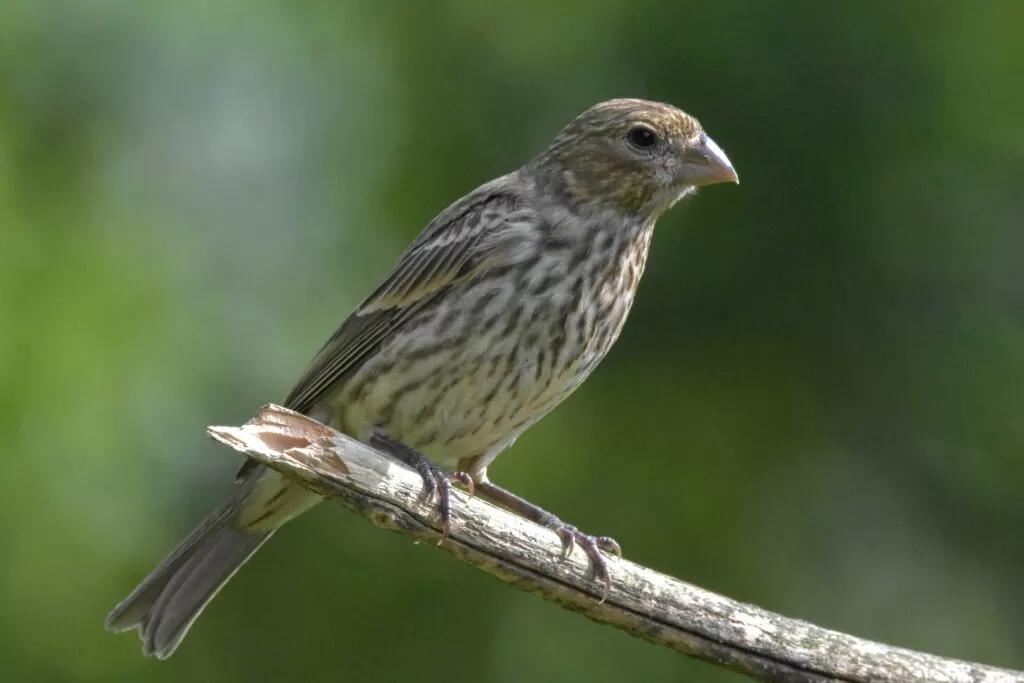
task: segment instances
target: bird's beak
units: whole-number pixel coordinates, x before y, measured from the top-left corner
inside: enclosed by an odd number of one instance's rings
[[[738,175],[725,153],[709,136],[703,134],[697,145],[689,149],[684,153],[682,163],[678,170],[679,181],[689,186],[700,186],[726,182],[739,183]]]

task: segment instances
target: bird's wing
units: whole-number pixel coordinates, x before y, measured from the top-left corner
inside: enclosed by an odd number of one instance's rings
[[[285,406],[300,412],[308,412],[335,384],[353,373],[384,340],[424,305],[446,289],[472,276],[484,263],[494,240],[485,239],[510,223],[523,221],[523,202],[506,177],[485,185],[452,205],[433,220],[403,254],[389,276],[342,324],[321,349],[286,399]]]

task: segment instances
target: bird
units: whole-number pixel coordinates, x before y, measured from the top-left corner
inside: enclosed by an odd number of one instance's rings
[[[484,184],[450,205],[426,225],[378,287],[347,317],[317,353],[283,404],[379,449],[414,468],[423,478],[426,492],[437,501],[446,536],[450,528],[452,483],[456,483],[559,534],[568,553],[578,544],[588,555],[595,577],[610,586],[604,552],[622,556],[618,544],[608,537],[590,536],[488,479],[488,466],[525,431],[577,389],[609,351],[622,330],[645,265],[655,222],[670,208],[705,185],[740,182],[731,162],[696,119],[671,105],[639,99],[613,99],[589,107],[564,127],[546,148],[515,171]],[[323,499],[280,473],[249,460],[239,470],[233,495],[192,531],[107,617],[106,627],[115,632],[138,629],[146,656],[170,657],[207,604],[247,560],[283,525]]]

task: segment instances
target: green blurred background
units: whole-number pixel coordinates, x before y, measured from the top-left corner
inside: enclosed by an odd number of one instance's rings
[[[105,633],[103,617],[228,490],[238,458],[204,438],[205,425],[242,423],[264,402],[281,400],[321,342],[383,275],[420,227],[453,199],[529,159],[578,111],[606,97],[639,96],[669,101],[698,116],[735,163],[744,184],[711,188],[661,221],[634,312],[616,349],[584,388],[497,461],[491,476],[591,532],[615,536],[631,559],[727,595],[858,635],[951,656],[1024,669],[1024,51],[1024,2],[818,2],[583,0],[380,2],[4,0],[0,10],[0,447],[0,677],[16,682],[400,680],[435,681],[736,681],[740,677],[643,643],[510,588],[428,547],[385,533],[334,506],[321,506],[270,543],[208,609],[174,659],[161,663],[141,657],[137,637]]]

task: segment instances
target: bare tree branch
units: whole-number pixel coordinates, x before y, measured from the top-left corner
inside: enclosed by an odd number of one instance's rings
[[[558,535],[460,491],[453,492],[453,523],[450,537],[442,541],[435,506],[422,498],[423,484],[419,475],[390,458],[311,419],[278,406],[267,405],[244,427],[210,427],[211,437],[303,483],[307,487],[370,519],[377,525],[422,541],[431,541],[458,558],[506,582],[643,639],[765,681],[861,682],[1024,683],[1024,673],[944,658],[865,640],[736,602],[624,560],[609,559],[612,589],[605,603],[599,601],[602,586],[592,581],[586,556],[579,551],[564,559]]]

